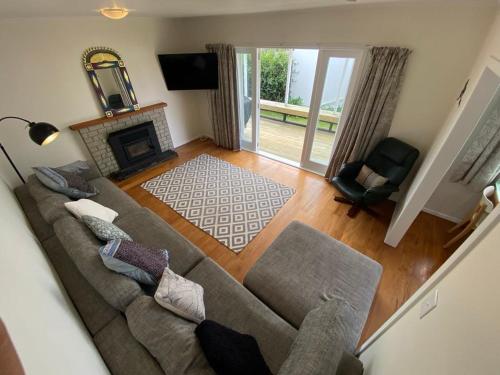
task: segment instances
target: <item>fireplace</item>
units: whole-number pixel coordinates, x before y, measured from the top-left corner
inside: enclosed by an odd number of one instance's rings
[[[175,151],[169,150],[162,152],[152,120],[144,123],[115,132],[109,134],[108,141],[120,169],[119,171],[113,173],[112,177],[121,180],[133,174],[143,170],[152,165],[169,159],[178,155]]]

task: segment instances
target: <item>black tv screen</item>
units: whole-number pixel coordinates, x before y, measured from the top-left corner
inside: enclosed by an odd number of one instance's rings
[[[218,61],[216,53],[191,53],[189,54],[170,54],[158,55],[159,60],[168,90],[191,90],[214,89],[218,89]]]

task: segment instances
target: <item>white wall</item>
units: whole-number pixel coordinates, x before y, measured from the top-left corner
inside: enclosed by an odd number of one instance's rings
[[[0,178],[0,296],[0,317],[4,322],[11,337],[26,373],[30,375],[105,374],[109,373],[89,334],[46,258],[44,251],[39,244],[14,196]]]
[[[500,10],[491,13],[496,16],[494,22],[472,69],[468,76],[470,77],[469,88],[465,94],[460,107],[454,104],[440,132],[436,137],[432,147],[403,199],[399,201],[392,218],[385,240],[390,246],[396,246],[402,238],[413,221],[431,197],[475,127],[481,115],[497,88],[497,81],[500,76]],[[465,202],[470,202],[471,197],[466,194],[464,189],[457,188],[452,190],[453,194],[447,193],[448,184],[443,184],[439,190],[437,199],[450,205],[459,205]],[[437,209],[428,205],[427,209]]]
[[[74,123],[102,116],[102,112],[83,67],[81,59],[84,49],[93,46],[107,46],[117,50],[125,62],[140,105],[152,104],[161,101],[168,102],[166,113],[174,145],[178,146],[199,136],[198,113],[189,97],[198,95],[188,92],[168,92],[156,57],[157,53],[174,52],[182,41],[171,21],[152,18],[131,17],[120,21],[113,21],[100,17],[0,19],[0,117],[11,115],[23,117],[36,121],[46,121],[54,124],[62,131],[58,141],[42,148],[30,142],[22,122],[5,121],[0,124],[0,139],[25,176],[30,173],[30,167],[36,164],[58,165],[80,158],[88,158],[87,150],[77,134],[66,127]],[[0,159],[0,172],[11,183],[19,183],[1,154]]]
[[[500,329],[500,300],[498,291],[495,286],[500,283],[500,275],[497,268],[500,263],[500,255],[498,244],[500,240],[500,230],[499,209],[497,206],[493,228],[452,271],[445,276],[429,293],[438,290],[438,306],[421,320],[419,316],[421,299],[365,351],[360,357],[365,367],[365,375],[390,375],[394,374],[417,375],[469,375],[473,374],[492,375],[500,373],[498,360]]]
[[[438,212],[448,216],[456,221],[463,218],[474,208],[478,201],[481,194],[472,190],[468,187],[458,183],[449,182],[449,178],[453,167],[453,165],[443,178],[425,206],[426,210]],[[495,56],[500,60],[500,13],[499,11],[495,23],[492,27],[489,38],[478,60],[475,70],[479,70],[481,66],[487,64],[491,65],[495,64],[491,56]]]
[[[195,18],[178,21],[186,38],[186,46],[198,51],[208,42],[226,42],[241,46],[268,46],[284,44],[288,46],[343,45],[390,45],[408,47],[414,50],[410,58],[405,81],[391,131],[391,135],[398,137],[414,145],[424,152],[428,150],[441,126],[474,61],[494,15],[492,6],[464,2],[440,4],[426,2],[419,4],[381,4],[373,5],[359,4],[329,8],[299,11],[261,14]],[[206,118],[206,103],[200,102],[201,118]],[[211,128],[206,120],[206,134],[211,135]]]

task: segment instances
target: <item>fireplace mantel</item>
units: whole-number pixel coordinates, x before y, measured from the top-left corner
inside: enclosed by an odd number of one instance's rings
[[[168,103],[162,102],[143,107],[138,110],[133,112],[129,112],[113,116],[114,117],[107,117],[105,116],[87,121],[74,124],[68,127],[74,131],[78,131],[84,128],[95,126],[100,124],[104,124],[108,122],[112,122],[117,120],[138,115],[139,114],[155,110],[156,109],[166,107]]]

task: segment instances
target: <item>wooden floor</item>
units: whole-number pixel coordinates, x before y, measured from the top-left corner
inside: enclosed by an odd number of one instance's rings
[[[268,119],[261,117],[259,125],[259,150],[299,163],[301,158],[305,135],[306,128],[301,126]],[[316,131],[311,152],[311,156],[314,161],[324,164],[328,164],[334,140],[335,133],[323,131]],[[246,138],[251,140],[251,126],[249,123],[244,132]]]
[[[120,183],[121,187],[140,204],[153,210],[223,267],[238,280],[242,281],[247,272],[281,231],[293,220],[299,220],[347,244],[382,264],[384,270],[379,288],[360,342],[361,343],[386,321],[441,265],[453,252],[455,248],[444,250],[442,246],[448,238],[446,231],[454,224],[422,212],[396,249],[382,243],[389,223],[394,204],[388,201],[376,208],[381,217],[375,218],[361,212],[354,220],[346,216],[348,206],[336,202],[332,199],[337,193],[334,187],[318,175],[245,151],[234,152],[218,148],[210,141],[194,141],[177,149],[180,157],[164,163]],[[294,187],[297,191],[273,219],[241,253],[235,254],[210,236],[183,218],[165,204],[140,187],[141,183],[195,157],[203,152],[209,154],[273,179],[278,182]]]

